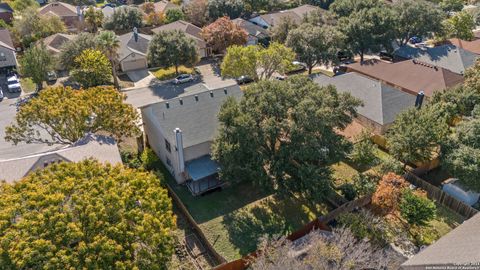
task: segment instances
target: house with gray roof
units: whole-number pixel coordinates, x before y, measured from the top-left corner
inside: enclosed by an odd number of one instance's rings
[[[480,235],[479,231],[480,225],[480,214],[477,214],[454,229],[434,243],[424,249],[401,265],[401,269],[406,270],[443,269],[478,269],[480,265],[480,253],[479,249],[480,245]]]
[[[17,67],[16,51],[9,31],[6,29],[0,29],[0,71],[6,71],[14,69]]]
[[[232,97],[239,100],[244,95],[238,85],[234,84],[228,87],[197,92],[143,107],[141,111],[144,128],[148,143],[169,170],[179,184],[186,183],[193,195],[198,195],[222,185],[222,181],[218,177],[218,164],[210,158],[211,146],[219,127],[218,114],[222,105],[228,97]]]
[[[285,18],[288,17],[298,24],[302,22],[303,18],[311,12],[317,10],[321,10],[321,8],[311,5],[305,4],[292,9],[284,10],[277,12],[260,15],[252,18],[249,21],[266,29],[275,26]]]
[[[450,44],[429,48],[430,47],[422,48],[418,48],[407,45],[398,48],[394,53],[396,57],[403,59],[415,59],[422,62],[449,70],[458,74],[464,74],[466,69],[474,65],[479,55],[451,44]]]
[[[246,46],[247,45],[256,45],[260,43],[266,45],[267,45],[268,42],[270,37],[269,34],[268,30],[262,27],[251,22],[241,18],[238,18],[231,21],[246,31],[248,35],[247,42]]]
[[[335,86],[338,92],[343,93],[348,93],[357,98],[363,102],[363,106],[358,108],[358,115],[355,120],[367,128],[371,128],[373,132],[380,135],[385,133],[389,127],[394,121],[397,115],[403,111],[415,105],[416,96],[404,92],[387,85],[379,81],[360,74],[355,72],[351,72],[331,77],[321,74],[315,75],[311,78],[320,86],[326,86],[331,85]]]
[[[87,135],[86,137],[71,146],[48,152],[17,158],[4,160],[0,160],[0,179],[10,183],[19,180],[36,170],[44,168],[52,163],[65,162],[78,162],[87,159],[93,158],[103,163],[107,163],[114,164],[122,162],[116,142],[113,138],[99,135]]]
[[[149,44],[153,36],[139,33],[133,31],[117,37],[119,41],[120,45],[118,56],[118,60],[120,65],[120,69],[124,72],[134,70],[143,69],[148,67],[147,56]]]
[[[195,41],[197,49],[197,53],[200,58],[208,57],[211,53],[211,48],[207,46],[207,44],[202,35],[202,29],[188,22],[181,20],[179,20],[174,22],[154,28],[152,31],[155,34],[159,34],[163,31],[177,30],[185,33],[186,36],[191,38]]]

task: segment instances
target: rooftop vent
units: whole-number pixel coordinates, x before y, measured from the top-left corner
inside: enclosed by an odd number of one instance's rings
[[[183,105],[183,99],[180,98],[179,101],[180,105]]]
[[[167,109],[171,108],[170,107],[169,102],[166,102],[165,104]]]
[[[226,96],[228,94],[227,89],[228,88],[224,88],[224,92]]]
[[[213,91],[210,91],[210,95],[213,99],[214,96]]]
[[[199,99],[198,95],[195,95],[195,101],[198,102],[199,100]]]

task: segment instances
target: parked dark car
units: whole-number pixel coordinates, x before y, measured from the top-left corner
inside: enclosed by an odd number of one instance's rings
[[[239,85],[247,84],[253,82],[254,80],[248,76],[241,76],[237,78],[236,81]]]
[[[47,79],[49,82],[53,82],[57,80],[57,75],[55,71],[48,71],[47,74]]]
[[[337,57],[340,62],[348,61],[353,59],[353,55],[349,52],[345,51],[340,51],[338,52],[337,53]]]
[[[379,55],[380,59],[392,62],[394,61],[394,57],[393,54],[383,51],[379,53]]]
[[[412,37],[409,39],[409,43],[414,44],[420,43],[422,42],[422,38],[415,36],[413,37]]]

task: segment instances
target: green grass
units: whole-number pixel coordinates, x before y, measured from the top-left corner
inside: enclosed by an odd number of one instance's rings
[[[421,243],[429,245],[436,241],[445,235],[458,226],[465,220],[460,216],[454,212],[442,205],[436,203],[437,209],[436,216],[433,220],[429,222],[427,226],[417,230],[421,235]]]
[[[170,68],[152,70],[153,75],[159,80],[167,80],[175,78],[177,75],[175,71],[175,67],[168,67]],[[195,72],[194,68],[191,68],[183,66],[179,66],[178,69],[178,74],[194,74]]]
[[[332,77],[336,74],[332,71],[317,68],[312,70],[312,74],[317,74],[321,73],[327,76]],[[305,74],[308,74],[308,70],[307,73]]]
[[[21,78],[20,81],[21,86],[23,91],[26,93],[32,93],[36,91],[36,84],[29,78]]]
[[[330,167],[333,171],[333,177],[335,180],[335,184],[337,187],[343,184],[348,183],[353,183],[353,180],[356,175],[358,175],[359,171],[344,161],[335,164]]]
[[[239,183],[226,187],[222,190],[198,197],[193,197],[185,186],[177,185],[171,177],[166,180],[180,198],[217,252],[229,261],[237,259],[256,250],[259,238],[264,235],[274,235],[279,234],[286,235],[297,230],[317,217],[327,213],[330,209],[323,203],[317,204],[294,198],[285,198],[267,193],[249,183]]]

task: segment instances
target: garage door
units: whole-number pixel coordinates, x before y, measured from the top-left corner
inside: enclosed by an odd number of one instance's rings
[[[147,63],[146,59],[142,58],[139,59],[122,61],[121,66],[122,66],[122,70],[126,72],[127,71],[128,71],[147,68]]]

